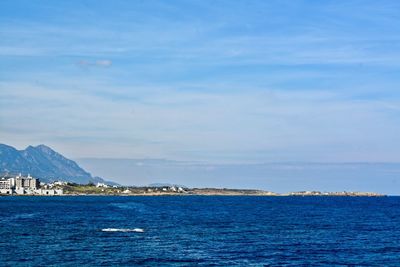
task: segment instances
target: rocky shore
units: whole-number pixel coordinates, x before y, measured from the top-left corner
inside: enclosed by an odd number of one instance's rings
[[[310,191],[301,191],[299,192],[292,192],[284,195],[291,196],[344,196],[349,197],[347,196],[356,197],[382,197],[387,195],[371,192],[349,192],[345,191],[339,192],[330,192]]]

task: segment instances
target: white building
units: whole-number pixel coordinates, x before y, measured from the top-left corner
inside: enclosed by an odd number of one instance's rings
[[[39,179],[35,178],[34,178],[29,175],[26,177],[24,177],[20,175],[18,175],[15,179],[15,185],[16,189],[25,189],[34,190],[39,188],[40,186],[40,184]]]
[[[106,188],[110,187],[108,185],[104,183],[100,183],[98,182],[96,186],[97,187],[101,187]]]
[[[7,177],[0,178],[0,194],[6,194],[29,195],[63,195],[63,189],[49,189],[46,185],[41,188],[39,179],[34,178],[29,175],[25,177],[20,174],[14,178],[14,177]]]
[[[34,190],[33,194],[46,195],[50,196],[59,195],[63,195],[63,189],[36,189],[38,190]]]
[[[68,183],[64,181],[56,181],[52,183],[54,184],[52,185],[57,185],[62,186],[63,185],[67,185]]]
[[[0,193],[3,194],[12,194],[12,191],[15,186],[15,179],[13,178],[8,178],[2,177],[4,178],[0,178]]]

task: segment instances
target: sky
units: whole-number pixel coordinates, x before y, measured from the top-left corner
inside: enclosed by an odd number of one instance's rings
[[[317,0],[243,1],[138,1],[38,1],[0,0],[0,141],[21,149],[29,145],[46,144],[70,158],[151,159],[204,162],[212,164],[247,164],[291,162],[342,163],[355,162],[400,162],[400,11],[400,1],[321,1]]]

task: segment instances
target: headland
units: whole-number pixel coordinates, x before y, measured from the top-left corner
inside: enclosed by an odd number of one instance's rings
[[[80,184],[61,181],[56,181],[48,183],[40,182],[39,179],[29,176],[26,177],[19,175],[15,177],[4,177],[0,179],[0,195],[24,195],[47,196],[65,196],[90,195],[113,196],[167,196],[182,195],[225,196],[313,196],[328,197],[332,196],[359,197],[381,197],[386,195],[370,192],[346,192],[348,191],[336,192],[304,191],[287,193],[283,194],[267,191],[255,189],[240,189],[218,188],[189,188],[184,186],[172,185],[146,186],[131,186],[111,185],[104,183],[96,183]]]
[[[184,196],[184,195],[219,196],[309,196],[332,197],[336,196],[339,197],[382,197],[386,195],[382,194],[371,192],[349,192],[345,191],[339,192],[304,191],[287,193],[282,194],[268,191],[253,189],[241,189],[219,188],[191,188],[176,186],[144,187],[129,187],[89,185],[68,184],[62,187],[65,195],[112,195],[135,196],[174,196],[179,195]]]

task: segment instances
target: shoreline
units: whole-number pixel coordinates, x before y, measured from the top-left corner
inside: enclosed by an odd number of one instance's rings
[[[184,197],[197,196],[214,197],[218,196],[225,197],[240,197],[244,196],[253,197],[306,197],[311,197],[330,198],[334,197],[338,198],[345,197],[355,198],[366,197],[374,198],[389,197],[394,197],[397,195],[374,194],[376,195],[366,194],[347,195],[343,194],[315,195],[309,195],[287,194],[277,194],[273,195],[267,194],[199,194],[180,194],[175,194],[74,194],[52,195],[26,194],[23,195],[19,194],[0,194],[0,197],[11,197],[15,196],[20,197],[91,197],[89,196],[98,197],[114,197],[118,196],[123,197],[136,197],[140,196],[149,197],[177,197],[175,196]]]
[[[335,192],[307,191],[302,191],[283,193],[277,193],[270,191],[255,189],[243,189],[221,188],[190,188],[182,186],[161,186],[155,187],[111,186],[103,184],[93,185],[95,184],[85,184],[87,185],[66,183],[65,184],[49,185],[45,185],[41,187],[30,190],[7,190],[7,192],[2,192],[0,196],[253,196],[276,197],[384,197],[388,195],[372,192],[337,191]]]

